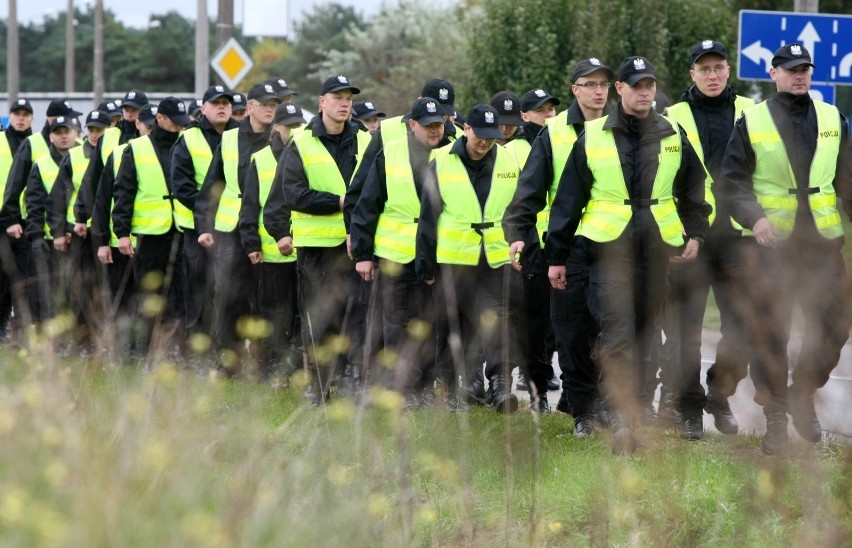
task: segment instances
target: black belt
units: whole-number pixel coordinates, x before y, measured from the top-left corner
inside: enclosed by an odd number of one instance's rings
[[[803,197],[812,194],[816,194],[820,192],[820,187],[807,187],[805,188],[794,188],[788,189],[788,193],[798,195]]]
[[[419,218],[413,218],[413,223],[417,224],[418,222],[419,224]]]
[[[481,236],[483,236],[482,230],[494,227],[494,222],[484,222],[482,223],[471,223],[471,227],[475,232]]]
[[[657,205],[660,201],[657,199],[624,199],[624,205],[628,205],[642,207],[648,207],[653,205]]]
[[[170,195],[166,195],[161,198],[164,200],[169,200],[174,198],[174,196]]]

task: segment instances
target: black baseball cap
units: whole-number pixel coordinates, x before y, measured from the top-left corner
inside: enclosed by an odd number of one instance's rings
[[[324,82],[321,88],[320,95],[347,89],[351,90],[352,94],[360,94],[360,89],[350,84],[349,79],[345,76],[339,75],[327,78]]]
[[[202,99],[193,99],[190,104],[189,115],[195,117],[199,115],[204,102]]]
[[[34,114],[33,107],[27,99],[20,98],[11,104],[10,108],[10,112],[14,112],[18,110],[24,110],[30,113],[30,114]]]
[[[526,112],[540,108],[542,106],[549,101],[555,106],[560,104],[560,100],[543,89],[538,88],[528,91],[521,100],[521,111]]]
[[[76,117],[83,114],[73,109],[68,101],[63,99],[54,99],[49,104],[46,115],[50,117],[62,116],[63,117]]]
[[[105,112],[98,110],[93,110],[87,115],[85,123],[85,127],[92,127],[105,128],[109,126],[110,124],[109,114]]]
[[[420,94],[421,97],[431,97],[437,99],[441,105],[446,115],[451,116],[455,116],[455,105],[454,107],[455,94],[453,86],[449,81],[442,79],[431,79],[423,87]]]
[[[656,81],[656,72],[655,68],[647,58],[640,56],[632,56],[626,58],[619,67],[617,81],[625,83],[632,87],[639,81],[645,78],[650,78]]]
[[[53,132],[59,128],[64,127],[72,130],[76,130],[77,126],[74,122],[74,118],[67,116],[57,116],[54,120],[50,125],[50,132]]]
[[[414,120],[423,126],[435,123],[444,123],[444,112],[438,100],[430,97],[421,97],[414,102],[411,109],[410,119]]]
[[[704,40],[693,47],[691,51],[691,59],[690,64],[695,64],[699,59],[701,57],[707,54],[715,54],[720,56],[724,59],[728,60],[728,53],[725,47],[721,42],[711,40]]]
[[[279,77],[271,77],[266,80],[262,83],[268,83],[272,85],[276,92],[279,97],[283,100],[283,98],[297,95],[299,94],[292,90],[284,79]]]
[[[258,83],[251,87],[248,93],[248,100],[255,100],[261,103],[268,101],[273,101],[280,102],[280,100],[272,85],[267,83]]]
[[[800,65],[805,64],[814,67],[811,56],[807,49],[804,45],[797,43],[793,43],[780,47],[775,53],[771,63],[772,67],[776,68],[778,67],[786,69],[790,69]]]
[[[273,124],[278,124],[288,126],[296,124],[301,124],[305,123],[304,116],[301,108],[293,103],[288,102],[277,105],[273,120]]]
[[[151,104],[146,104],[139,110],[138,117],[139,121],[146,125],[151,126],[156,122],[156,115],[158,111],[158,106]]]
[[[490,101],[490,105],[497,110],[499,117],[498,123],[502,125],[517,126],[523,125],[523,121],[521,117],[520,99],[513,93],[509,91],[501,91],[494,95]]]
[[[126,93],[121,104],[122,108],[129,107],[139,109],[143,106],[148,103],[148,98],[146,94],[139,90],[131,90]]]
[[[233,105],[232,110],[233,112],[242,111],[246,109],[247,100],[245,95],[238,92],[233,92]]]
[[[482,139],[503,139],[503,134],[499,128],[499,114],[492,106],[483,103],[475,106],[469,110],[466,116],[466,124],[471,127],[475,135]]]
[[[175,97],[169,96],[160,101],[156,112],[167,117],[173,122],[179,125],[184,126],[188,125],[191,121],[187,113],[187,109],[182,101]]]
[[[105,112],[112,118],[121,117],[122,115],[121,100],[114,100],[112,101],[104,101],[98,106],[98,110]]]
[[[204,93],[202,97],[202,103],[205,102],[213,101],[219,98],[224,97],[233,103],[234,96],[232,92],[223,86],[221,85],[215,85],[208,88]]]
[[[353,117],[359,120],[366,120],[375,117],[384,118],[388,116],[383,112],[378,111],[378,110],[371,101],[360,101],[353,104]]]
[[[598,58],[594,58],[585,59],[579,62],[575,67],[572,76],[571,82],[574,83],[581,77],[587,76],[593,73],[601,70],[607,73],[609,79],[612,80],[614,78],[614,74],[612,70],[601,62]]]

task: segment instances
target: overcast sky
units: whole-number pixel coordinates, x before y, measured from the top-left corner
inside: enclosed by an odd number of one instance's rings
[[[197,0],[104,0],[105,8],[111,10],[125,24],[139,28],[147,26],[151,14],[163,14],[174,9],[187,18],[195,18],[197,5]],[[37,22],[48,16],[54,16],[67,10],[68,0],[17,0],[18,20],[23,23]],[[383,3],[395,2],[397,0],[334,0],[340,4],[354,6],[364,15],[371,15],[377,12]],[[289,0],[289,11],[291,20],[298,20],[304,12],[313,10],[314,6],[329,3],[329,0]],[[282,4],[285,0],[233,0],[235,9],[235,21],[238,25],[242,21],[245,2],[249,2]],[[208,14],[212,19],[217,15],[218,0],[208,0]],[[0,0],[0,19],[7,20],[9,0]],[[86,5],[94,5],[94,0],[73,0],[78,9],[86,9]]]

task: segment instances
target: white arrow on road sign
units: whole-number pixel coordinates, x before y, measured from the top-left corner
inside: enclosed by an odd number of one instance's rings
[[[811,55],[812,61],[815,65],[816,61],[815,53],[816,49],[816,42],[820,42],[822,40],[812,22],[808,21],[802,31],[797,38],[805,47]]]
[[[843,57],[839,64],[838,71],[839,69],[839,76],[843,77],[847,77],[852,76],[852,52]]]
[[[760,39],[745,48],[741,50],[743,55],[756,64],[760,65],[762,60],[766,62],[766,72],[768,73],[771,66],[772,59],[774,54],[771,50],[762,47]]]

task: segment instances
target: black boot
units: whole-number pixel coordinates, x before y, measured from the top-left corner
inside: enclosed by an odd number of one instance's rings
[[[526,377],[522,371],[519,371],[518,377],[516,383],[516,390],[521,391],[529,391],[529,383]]]
[[[707,401],[704,408],[707,412],[713,416],[715,428],[724,434],[730,435],[734,435],[738,433],[738,423],[731,410],[727,399],[716,395],[712,391],[708,393]]]
[[[492,406],[495,411],[508,414],[516,411],[518,406],[518,397],[511,393],[510,384],[504,376],[499,374],[494,374],[489,379],[489,400]]]
[[[680,436],[683,439],[693,441],[703,439],[704,435],[703,420],[703,413],[700,409],[695,412],[684,412]]]
[[[614,455],[631,455],[636,452],[640,445],[632,424],[622,412],[613,411],[609,413],[609,420],[612,431],[612,451]]]
[[[538,393],[538,397],[534,398],[530,392],[530,399],[531,407],[535,407],[537,405],[538,412],[541,414],[550,414],[550,409],[548,401],[547,393],[545,392],[543,393]]]
[[[764,408],[764,415],[766,416],[767,428],[762,447],[763,452],[768,455],[776,455],[781,456],[786,455],[789,449],[789,443],[787,431],[788,419],[785,411],[774,408]]]
[[[661,395],[659,403],[657,415],[658,421],[658,425],[662,428],[670,429],[676,428],[684,422],[685,418],[676,407],[674,393],[664,385],[661,388]]]
[[[474,378],[468,382],[464,390],[465,401],[470,404],[487,405],[488,401],[486,395],[485,389],[482,380],[478,378]]]
[[[822,429],[816,414],[813,397],[813,392],[809,390],[800,388],[794,384],[789,388],[789,407],[793,422],[794,427],[801,438],[811,443],[817,443],[821,440],[822,434]]]

